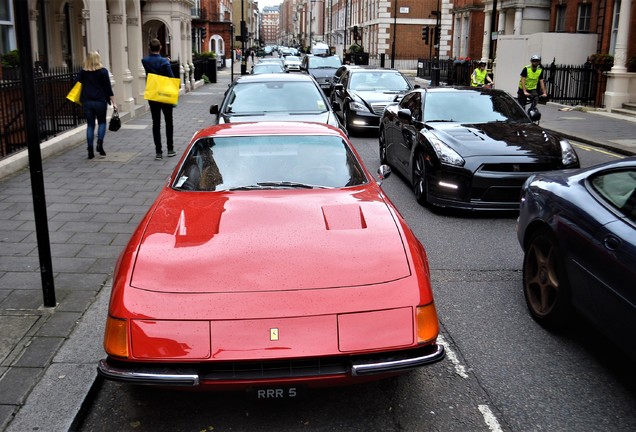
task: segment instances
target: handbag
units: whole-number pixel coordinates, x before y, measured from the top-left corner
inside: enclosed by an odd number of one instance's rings
[[[107,128],[111,131],[118,131],[121,127],[121,120],[117,111],[114,111],[109,123],[109,128]]]
[[[68,99],[73,102],[78,104],[81,105],[80,96],[81,98],[82,87],[82,83],[78,81],[75,84],[69,92],[66,97]]]
[[[152,73],[148,73],[146,82],[146,86],[144,94],[144,99],[173,105],[177,105],[180,87],[181,83],[179,78],[172,78]]]

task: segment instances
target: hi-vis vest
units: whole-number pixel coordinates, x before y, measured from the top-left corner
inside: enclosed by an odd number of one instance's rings
[[[533,71],[531,65],[527,65],[526,68],[527,74],[525,83],[526,85],[526,90],[530,91],[531,90],[535,90],[537,87],[540,75],[543,68],[537,67],[536,71]],[[519,83],[519,88],[522,89],[521,77]]]
[[[480,84],[484,85],[487,74],[488,73],[486,69],[482,71],[480,68],[476,68],[473,73],[471,77],[471,86],[476,87]]]

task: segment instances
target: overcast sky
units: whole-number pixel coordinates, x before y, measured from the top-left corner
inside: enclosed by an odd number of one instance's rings
[[[259,9],[261,10],[266,6],[274,6],[282,4],[282,0],[256,0],[258,1]]]

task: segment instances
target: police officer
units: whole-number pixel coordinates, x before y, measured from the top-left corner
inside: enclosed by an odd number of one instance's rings
[[[527,98],[532,95],[533,97],[538,95],[537,86],[540,85],[541,94],[542,98],[547,96],[545,86],[543,70],[540,65],[541,59],[539,55],[535,54],[530,57],[531,64],[524,67],[520,75],[518,94],[518,100],[521,106],[525,106],[527,102]]]
[[[492,84],[492,80],[488,75],[486,68],[486,61],[480,61],[475,69],[471,75],[471,87],[483,87],[488,81],[488,84]]]

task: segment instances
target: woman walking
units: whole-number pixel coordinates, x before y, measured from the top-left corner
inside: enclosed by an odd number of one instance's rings
[[[107,127],[106,122],[107,105],[112,103],[115,112],[118,106],[116,105],[108,71],[101,63],[101,58],[99,52],[89,52],[82,68],[78,74],[77,81],[82,82],[82,90],[80,100],[82,104],[87,122],[87,141],[88,159],[94,159],[94,153],[93,146],[95,131],[95,120],[98,124],[97,137],[97,145],[96,150],[101,156],[105,156],[104,145],[104,139]]]

